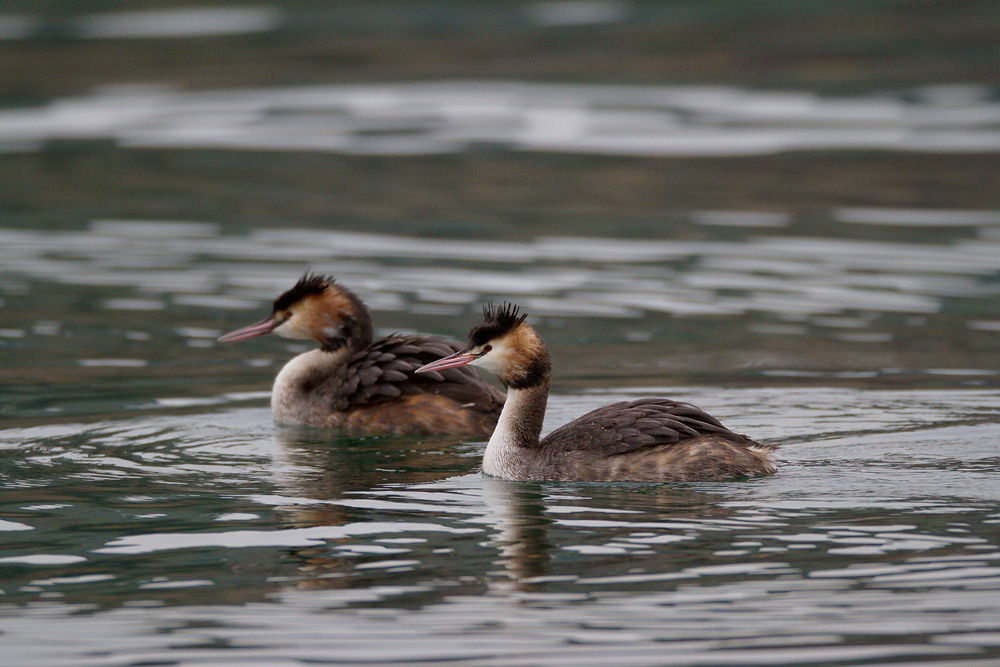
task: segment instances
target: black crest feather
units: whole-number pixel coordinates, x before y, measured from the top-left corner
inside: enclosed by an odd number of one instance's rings
[[[483,308],[484,322],[470,330],[469,341],[474,346],[482,345],[511,331],[523,323],[527,315],[519,313],[519,306],[505,302],[496,306],[491,302]]]
[[[335,283],[334,278],[324,275],[305,273],[294,286],[279,296],[274,303],[274,311],[284,311],[308,296],[322,294]]]

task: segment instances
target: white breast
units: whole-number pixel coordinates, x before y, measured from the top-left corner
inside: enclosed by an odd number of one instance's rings
[[[496,427],[488,443],[483,460],[483,472],[489,475],[509,479],[516,479],[520,477],[519,471],[523,466],[523,458],[530,453],[519,441],[519,429],[515,428],[516,420],[520,419],[526,403],[530,398],[524,391],[512,389],[508,391],[505,403]]]
[[[296,417],[302,410],[307,399],[302,393],[301,389],[303,377],[323,361],[326,354],[321,350],[316,349],[300,354],[289,361],[282,369],[277,376],[273,386],[271,398],[271,407],[275,420],[279,422],[292,423],[298,421]]]

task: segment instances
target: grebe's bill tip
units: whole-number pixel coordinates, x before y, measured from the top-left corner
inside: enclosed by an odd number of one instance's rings
[[[228,342],[239,341],[271,333],[280,323],[269,317],[261,321],[225,334],[217,339],[220,342]]]

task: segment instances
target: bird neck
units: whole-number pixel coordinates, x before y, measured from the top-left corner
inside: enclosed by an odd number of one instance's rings
[[[271,406],[275,419],[280,423],[321,423],[330,410],[332,400],[336,398],[336,386],[328,386],[343,377],[337,372],[345,363],[352,353],[348,348],[344,347],[332,353],[322,350],[314,349],[294,357],[284,366],[275,379],[271,397]]]
[[[348,312],[336,325],[323,328],[321,336],[317,338],[322,350],[326,352],[336,353],[341,351],[354,352],[364,349],[372,344],[374,333],[373,321],[368,310],[362,302],[351,292],[344,289],[343,293],[352,306]]]
[[[497,424],[484,453],[483,470],[486,474],[510,479],[519,477],[517,470],[522,463],[538,449],[546,409],[550,383],[547,375],[533,385],[523,388],[510,388]]]

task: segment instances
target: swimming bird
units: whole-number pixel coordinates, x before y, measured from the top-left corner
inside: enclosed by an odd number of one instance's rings
[[[540,438],[550,385],[551,365],[546,345],[514,304],[495,305],[484,307],[484,321],[470,331],[465,348],[416,370],[416,374],[436,372],[472,365],[495,373],[507,390],[507,398],[498,423],[483,454],[483,473],[512,480],[608,481],[710,481],[774,473],[772,453],[776,445],[764,445],[729,430],[716,419],[693,405],[662,398],[647,398],[610,404],[588,413]]]
[[[490,436],[505,402],[503,393],[481,379],[473,368],[457,368],[415,376],[412,371],[434,359],[459,350],[463,344],[449,338],[395,333],[374,342],[372,317],[361,299],[330,276],[307,274],[274,301],[271,314],[259,322],[221,336],[219,342],[238,341],[271,333],[290,339],[315,340],[321,347],[292,358],[275,378],[270,405],[278,423],[307,424],[373,433],[465,435]]]

